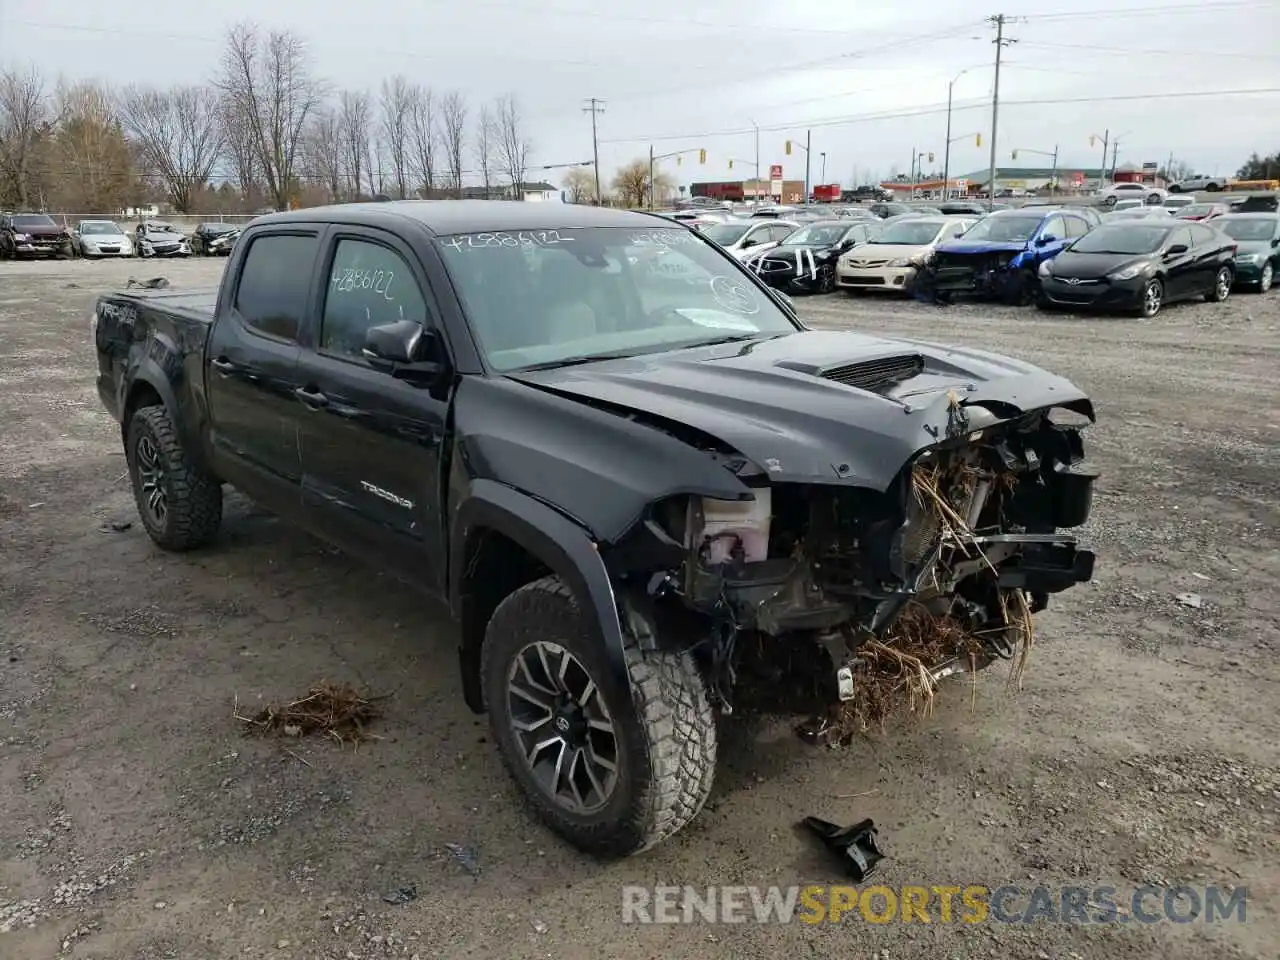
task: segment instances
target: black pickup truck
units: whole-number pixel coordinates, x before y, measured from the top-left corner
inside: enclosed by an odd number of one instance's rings
[[[406,201],[335,206],[262,216],[243,230],[216,292],[140,291],[101,296],[94,317],[101,402],[118,419],[140,516],[153,541],[169,551],[196,549],[217,536],[224,484],[447,602],[460,624],[461,690],[472,709],[487,713],[502,758],[546,823],[581,849],[605,856],[631,855],[673,834],[698,813],[710,790],[717,750],[717,721],[756,685],[802,690],[792,708],[819,726],[856,698],[867,652],[895,643],[897,620],[923,613],[966,625],[972,644],[926,665],[934,679],[1010,657],[1014,609],[1041,610],[1050,595],[1091,577],[1093,555],[1061,531],[1086,521],[1094,476],[1084,461],[1080,429],[1095,418],[1091,401],[1069,382],[1023,362],[973,350],[804,327],[789,304],[694,230],[641,213],[544,203]]]

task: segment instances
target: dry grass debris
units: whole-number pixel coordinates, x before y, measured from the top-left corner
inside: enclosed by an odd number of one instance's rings
[[[310,688],[307,695],[283,705],[269,705],[251,717],[241,714],[237,703],[233,716],[247,726],[246,733],[269,734],[291,737],[323,735],[342,743],[354,744],[382,738],[368,732],[368,725],[381,716],[380,704],[388,695],[375,696],[362,694],[349,685],[322,681]]]

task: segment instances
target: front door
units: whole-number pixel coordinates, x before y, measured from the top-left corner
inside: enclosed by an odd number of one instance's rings
[[[1167,255],[1163,263],[1165,275],[1166,300],[1172,300],[1188,296],[1196,287],[1196,267],[1194,245],[1190,227],[1183,227],[1174,231],[1168,240],[1169,246],[1181,245],[1185,247],[1184,252]]]
[[[229,482],[248,491],[269,508],[282,514],[298,516],[301,506],[301,467],[298,444],[299,406],[295,396],[300,352],[299,337],[312,306],[313,278],[319,266],[320,243],[317,232],[294,230],[255,234],[238,272],[238,281],[211,330],[205,358],[206,395],[209,403],[209,435],[216,466]]]
[[[378,230],[345,227],[335,231],[329,241],[327,278],[318,313],[319,323],[309,336],[299,364],[303,499],[310,523],[323,535],[374,562],[409,575],[423,586],[440,588],[444,571],[440,462],[449,401],[449,393],[417,386],[372,368],[361,354],[369,327],[408,319],[439,330],[423,272],[411,251],[395,238]]]

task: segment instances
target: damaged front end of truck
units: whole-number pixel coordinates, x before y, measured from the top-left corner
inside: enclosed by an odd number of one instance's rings
[[[1056,593],[1091,578],[1095,556],[1068,533],[1089,518],[1095,474],[1085,463],[1081,431],[1095,417],[1089,400],[1079,397],[1022,411],[1006,403],[972,403],[951,389],[937,409],[944,411],[931,442],[916,450],[882,490],[833,477],[831,482],[778,482],[768,463],[756,464],[727,447],[710,451],[750,489],[753,499],[732,501],[683,494],[655,503],[621,541],[601,553],[612,569],[625,630],[644,647],[691,647],[698,653],[714,700],[725,714],[738,709],[805,716],[799,732],[813,742],[832,742],[874,726],[899,709],[927,713],[937,683],[951,675],[973,673],[1004,659],[1019,676],[1032,640],[1032,616]]]

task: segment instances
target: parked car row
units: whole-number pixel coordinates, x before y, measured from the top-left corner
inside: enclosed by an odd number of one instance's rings
[[[0,259],[23,257],[48,256],[65,258],[154,257],[204,255],[227,256],[241,234],[241,225],[216,222],[200,223],[189,236],[172,223],[156,220],[143,221],[130,233],[113,221],[101,219],[82,219],[72,227],[65,227],[47,214],[6,214],[0,217]]]
[[[1167,303],[1199,296],[1211,301],[1225,300],[1234,286],[1250,286],[1267,293],[1280,266],[1280,211],[1266,211],[1234,214],[1226,204],[1141,204],[1131,209],[1098,210],[1088,206],[1029,205],[986,212],[958,200],[937,208],[912,207],[900,212],[889,202],[849,210],[824,208],[825,217],[810,220],[802,209],[760,208],[747,218],[727,216],[709,224],[692,226],[740,261],[766,285],[789,294],[826,293],[840,288],[852,294],[879,291],[941,302],[973,298],[1053,308],[1121,310],[1152,318]]]

